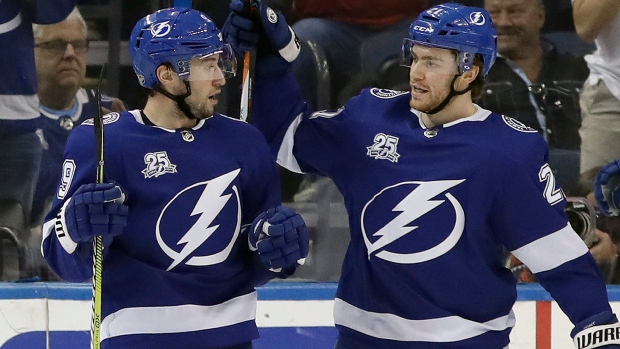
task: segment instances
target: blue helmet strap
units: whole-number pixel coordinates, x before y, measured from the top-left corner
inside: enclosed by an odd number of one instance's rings
[[[458,74],[454,76],[450,85],[450,91],[449,93],[443,101],[436,107],[429,111],[424,112],[427,114],[435,114],[443,109],[448,104],[451,99],[455,96],[461,95],[471,90],[472,86],[471,83],[464,89],[460,91],[458,91],[454,90],[454,84],[457,78],[462,75]]]
[[[183,81],[185,85],[186,89],[186,93],[182,95],[174,95],[163,89],[160,84],[157,84],[152,88],[170,99],[176,102],[180,110],[185,114],[187,118],[192,119],[197,119],[193,114],[185,101],[185,98],[191,95],[191,87],[189,81]]]

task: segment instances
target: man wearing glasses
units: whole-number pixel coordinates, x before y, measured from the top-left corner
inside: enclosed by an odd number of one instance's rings
[[[33,227],[42,225],[43,217],[52,202],[62,165],[63,151],[69,132],[83,121],[96,115],[97,103],[94,90],[88,90],[82,87],[86,77],[86,54],[89,44],[87,37],[87,25],[78,9],[74,8],[67,18],[61,22],[49,25],[32,25],[35,42],[35,58],[41,118],[38,119],[38,127],[36,131],[43,148],[43,153],[34,198],[30,223]],[[102,107],[104,112],[125,110],[123,102],[118,99],[102,96]],[[35,248],[41,244],[40,234],[31,238],[31,246]],[[41,258],[41,265],[46,265],[45,261]]]
[[[28,229],[27,220],[30,215],[36,180],[38,175],[41,152],[41,145],[35,132],[40,114],[38,106],[37,85],[33,50],[34,42],[32,31],[32,23],[47,24],[56,23],[66,18],[76,4],[76,0],[36,0],[32,1],[2,0],[0,6],[0,61],[2,80],[0,84],[0,164],[0,223],[0,227],[14,228],[13,233],[19,240]]]

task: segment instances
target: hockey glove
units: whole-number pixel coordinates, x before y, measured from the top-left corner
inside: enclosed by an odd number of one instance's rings
[[[123,204],[125,196],[121,188],[113,183],[93,184],[81,185],[70,199],[63,206],[56,217],[56,233],[61,244],[68,253],[73,253],[78,243],[91,242],[94,236],[102,236],[105,248],[110,245],[113,237],[121,234],[127,222],[128,207]]]
[[[576,325],[570,334],[577,349],[591,349],[595,348],[602,349],[620,349],[620,324],[617,319],[615,314],[607,310],[606,312],[600,313],[585,320]]]
[[[259,258],[265,267],[269,268],[273,272],[280,273],[284,269],[295,270],[297,266],[302,265],[304,263],[309,251],[309,233],[304,221],[301,216],[291,209],[283,206],[278,206],[267,211],[259,215],[252,224],[248,237],[249,246],[251,251],[257,251]],[[293,272],[287,272],[288,276]]]
[[[594,192],[599,209],[606,215],[617,216],[620,212],[620,160],[616,160],[603,167],[597,175],[594,186]]]
[[[234,48],[241,51],[247,52],[256,50],[259,56],[264,56],[272,53],[276,53],[287,62],[291,62],[295,60],[299,54],[301,46],[295,34],[286,21],[283,15],[277,13],[269,7],[261,3],[257,7],[258,16],[252,16],[250,9],[250,1],[246,0],[232,0],[229,7],[232,11],[222,29],[223,38],[227,42]],[[265,36],[268,41],[265,43]]]

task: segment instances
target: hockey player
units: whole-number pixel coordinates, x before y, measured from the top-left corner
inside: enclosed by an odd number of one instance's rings
[[[257,298],[255,287],[277,276],[284,278],[292,274],[308,250],[308,233],[301,216],[280,205],[279,184],[275,165],[262,135],[249,124],[213,112],[224,80],[235,72],[235,60],[231,48],[221,40],[221,34],[209,17],[195,10],[171,8],[157,11],[138,21],[131,34],[130,49],[134,69],[142,86],[151,89],[144,109],[105,115],[105,176],[109,183],[95,184],[97,161],[93,122],[87,120],[70,134],[65,150],[62,176],[51,211],[46,218],[42,248],[47,261],[62,278],[71,281],[86,281],[92,274],[92,241],[94,236],[102,236],[104,243],[102,296],[101,348],[206,348],[247,349],[258,335],[255,321]]]
[[[497,55],[496,33],[486,10],[453,3],[435,6],[422,13],[412,24],[403,46],[404,62],[408,65],[411,91],[366,89],[335,111],[314,111],[300,98],[299,87],[287,68],[299,51],[294,33],[281,16],[262,4],[258,8],[259,18],[251,21],[247,5],[240,0],[231,1],[232,12],[223,29],[225,39],[241,50],[257,49],[253,121],[265,135],[279,163],[292,171],[329,175],[344,196],[349,216],[351,240],[343,265],[335,301],[334,318],[339,334],[337,349],[447,349],[501,349],[509,346],[509,334],[516,321],[512,309],[516,296],[515,278],[502,264],[502,245],[527,264],[574,324],[572,335],[578,348],[591,348],[592,342],[604,348],[620,348],[614,337],[619,329],[615,314],[611,311],[603,279],[588,249],[570,226],[563,211],[566,201],[547,163],[548,147],[537,132],[510,118],[483,109],[472,103]]]

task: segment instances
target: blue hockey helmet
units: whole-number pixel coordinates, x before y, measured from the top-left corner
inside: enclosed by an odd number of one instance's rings
[[[459,75],[471,69],[475,55],[479,53],[482,57],[484,65],[482,75],[486,77],[497,56],[497,34],[488,12],[483,8],[471,7],[456,3],[447,3],[434,6],[421,13],[411,25],[409,31],[409,38],[404,39],[403,50],[403,61],[405,65],[411,65],[411,49],[414,44],[454,50],[458,52]]]
[[[209,17],[199,11],[187,8],[168,8],[159,10],[139,20],[133,28],[130,38],[129,46],[133,67],[141,86],[151,88],[157,83],[156,68],[162,64],[169,63],[181,78],[190,78],[190,61],[196,57],[201,58],[220,53],[218,64],[225,78],[234,76],[236,71],[236,59],[230,45],[224,43],[220,31]]]

